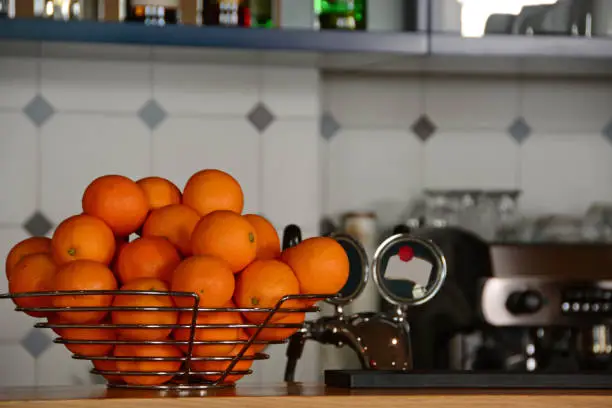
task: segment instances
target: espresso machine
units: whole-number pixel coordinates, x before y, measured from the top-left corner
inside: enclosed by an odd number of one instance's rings
[[[612,245],[596,244],[554,244],[523,245],[503,244],[490,246],[494,275],[481,283],[480,313],[485,323],[495,330],[497,342],[489,341],[487,349],[505,357],[498,362],[497,369],[531,372],[568,372],[581,373],[592,371],[612,374]]]
[[[311,341],[351,348],[360,359],[360,370],[329,370],[324,373],[327,386],[351,388],[516,388],[612,389],[612,245],[564,245],[489,244],[470,232],[457,228],[418,228],[397,230],[379,246],[370,262],[358,242],[348,235],[332,235],[345,249],[350,261],[350,278],[337,298],[329,300],[335,307],[335,313],[309,322],[291,338],[287,350],[286,381],[291,381],[305,342]],[[355,299],[367,284],[375,284],[384,301],[381,311],[346,316],[342,308]]]

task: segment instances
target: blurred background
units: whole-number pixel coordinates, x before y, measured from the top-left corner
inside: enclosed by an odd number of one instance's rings
[[[610,242],[612,236],[612,51],[608,37],[612,32],[612,1],[441,0],[437,1],[369,0],[340,1],[196,2],[193,14],[178,8],[191,2],[169,0],[120,3],[113,16],[111,2],[0,0],[0,31],[12,35],[3,25],[23,19],[33,25],[37,19],[117,20],[119,24],[172,25],[183,17],[205,25],[236,25],[260,30],[343,31],[350,42],[350,35],[379,35],[397,39],[398,48],[425,41],[424,55],[374,57],[376,53],[334,53],[299,56],[288,51],[279,64],[270,52],[238,51],[144,45],[82,44],[78,41],[46,42],[44,36],[0,39],[0,253],[5,255],[14,243],[29,236],[50,236],[59,221],[79,211],[83,188],[99,174],[118,173],[137,179],[151,175],[166,177],[182,188],[189,175],[202,168],[218,168],[229,172],[241,182],[246,196],[245,212],[259,213],[271,219],[280,233],[286,224],[297,223],[308,237],[344,228],[348,216],[368,228],[361,237],[369,253],[398,224],[417,226],[462,226],[489,242]],[[14,312],[10,300],[0,302],[0,386],[89,384],[95,381],[86,362],[71,360],[64,346],[53,344],[51,333],[33,329],[31,318]],[[325,367],[343,364],[338,352],[309,343],[295,375],[299,381],[317,381]],[[270,362],[258,362],[244,384],[280,381],[285,362],[285,346],[273,346]],[[491,36],[496,40],[472,47],[461,40]],[[365,309],[376,304],[372,290],[364,294]],[[152,14],[137,11],[150,3],[160,8]],[[466,49],[450,58],[453,43]],[[564,47],[569,37],[580,41],[576,47]],[[7,292],[7,282],[1,273],[0,292]],[[552,41],[543,45],[530,41],[539,37]],[[406,35],[405,43],[391,33]]]

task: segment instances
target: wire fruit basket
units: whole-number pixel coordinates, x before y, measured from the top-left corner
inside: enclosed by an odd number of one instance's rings
[[[317,301],[332,298],[336,295],[327,294],[287,295],[280,299],[273,308],[243,308],[237,307],[199,308],[200,298],[197,293],[179,292],[109,290],[93,291],[36,292],[9,294],[0,294],[0,299],[53,297],[110,296],[140,295],[145,296],[166,296],[192,299],[193,305],[188,307],[111,306],[99,307],[15,307],[16,311],[47,316],[47,322],[38,322],[33,327],[53,329],[59,336],[54,341],[74,350],[81,346],[113,350],[113,353],[82,353],[71,351],[74,359],[91,361],[94,366],[91,372],[105,377],[108,387],[164,390],[201,389],[232,387],[239,378],[252,373],[250,366],[253,361],[269,359],[268,355],[262,352],[266,345],[285,343],[292,332],[302,329],[303,324],[289,318],[298,313],[317,312],[318,308],[312,305]],[[53,317],[57,313],[65,315],[85,312],[108,314],[120,312],[145,313],[161,313],[166,312],[187,313],[190,318],[184,322],[178,321],[174,324],[116,324],[107,320],[97,323],[56,323]],[[169,337],[159,340],[136,340],[110,336],[95,339],[80,335],[73,338],[65,338],[61,333],[70,330],[80,330],[87,334],[90,330],[118,331],[125,330],[165,330],[174,332],[181,330],[189,335]],[[242,330],[250,335],[228,339],[199,340],[197,335],[200,330],[214,330],[231,329]],[[244,318],[239,323],[233,322],[209,324],[199,324],[198,317],[202,314],[216,314],[240,313]],[[232,353],[195,353],[197,346],[232,346]],[[288,334],[273,339],[260,335],[267,329],[286,329]],[[163,348],[182,351],[173,353],[159,353]],[[134,356],[128,352],[118,353],[117,349],[132,350]],[[259,351],[250,351],[251,347],[263,348]],[[146,349],[157,351],[149,354]],[[250,314],[258,317],[249,319]],[[283,323],[288,320],[292,323]]]

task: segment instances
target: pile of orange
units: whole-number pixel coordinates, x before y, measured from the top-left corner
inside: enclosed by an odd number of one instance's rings
[[[83,213],[68,218],[59,224],[51,239],[39,237],[26,239],[13,247],[5,261],[10,294],[52,291],[144,291],[165,292],[157,295],[132,294],[95,294],[12,298],[22,308],[63,307],[106,307],[110,306],[184,308],[194,307],[196,296],[175,296],[168,292],[185,292],[198,294],[200,308],[238,307],[243,308],[273,308],[283,296],[293,294],[334,294],[343,287],[348,277],[348,259],[342,247],[334,239],[321,237],[311,238],[282,252],[275,227],[264,217],[252,214],[242,215],[244,198],[241,186],[230,174],[217,170],[208,169],[197,172],[189,179],[182,192],[171,182],[163,178],[151,177],[136,181],[117,175],[108,175],[97,178],[87,187],[82,198]],[[96,368],[103,371],[137,371],[144,375],[109,376],[108,380],[140,385],[157,385],[171,380],[172,376],[145,375],[152,371],[180,371],[190,332],[185,328],[140,328],[133,325],[189,325],[192,320],[192,313],[167,310],[147,311],[116,310],[111,312],[95,311],[27,312],[34,317],[45,317],[53,324],[89,324],[95,328],[63,328],[55,330],[73,353],[92,358]],[[197,316],[198,325],[261,324],[267,315],[261,312],[201,312]],[[257,329],[223,328],[197,328],[194,335],[197,341],[235,341],[248,339]],[[193,347],[193,357],[235,356],[243,346],[232,344],[198,344]],[[145,345],[79,344],[78,340],[115,340],[174,340],[178,344]],[[284,340],[298,329],[269,327],[262,330],[256,340]],[[303,324],[304,313],[279,312],[268,321],[277,324]],[[222,371],[229,365],[229,361],[193,361],[194,371]],[[94,359],[103,356],[134,357],[170,357],[162,361],[131,361]],[[314,302],[293,300],[282,306],[287,308],[311,306]],[[252,360],[242,360],[233,370],[248,370]],[[250,355],[261,350],[262,345],[253,345],[245,354]],[[230,375],[225,380],[229,382],[237,381],[241,375]],[[116,328],[105,327],[105,323],[132,326]],[[214,380],[219,376],[209,376],[205,379]]]

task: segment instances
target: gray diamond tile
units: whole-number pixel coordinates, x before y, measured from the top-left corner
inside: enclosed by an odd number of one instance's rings
[[[602,131],[603,136],[610,142],[612,143],[612,120],[607,124]]]
[[[35,358],[37,358],[49,348],[53,345],[53,341],[49,336],[45,334],[43,330],[33,328],[21,341],[20,343],[25,350],[31,355]]]
[[[413,124],[411,128],[414,134],[423,142],[427,141],[431,137],[432,137],[436,130],[437,129],[435,125],[427,115],[421,115]]]
[[[103,385],[107,384],[107,382],[103,376],[95,374],[90,374],[90,383],[96,385]]]
[[[139,110],[138,115],[143,122],[152,130],[153,130],[163,122],[167,116],[166,112],[160,104],[156,100],[151,99]]]
[[[258,103],[248,114],[247,117],[250,122],[260,133],[264,131],[273,122],[275,118],[272,112],[262,103]]]
[[[528,124],[523,117],[517,117],[513,122],[508,129],[508,132],[513,139],[519,144],[523,143],[531,134],[531,128]]]
[[[24,108],[23,111],[26,115],[36,126],[40,126],[50,118],[55,112],[53,107],[45,98],[40,95],[36,95]]]
[[[339,130],[340,130],[341,126],[337,121],[334,116],[330,113],[324,113],[321,118],[320,125],[320,132],[321,136],[327,140],[331,140],[332,137],[336,135]]]
[[[44,236],[53,228],[53,224],[45,215],[38,211],[37,211],[23,224],[23,228],[32,236]]]

